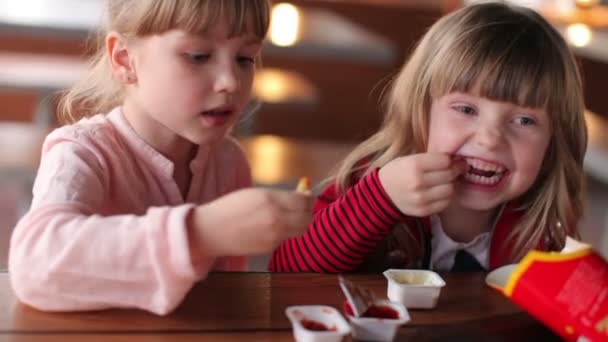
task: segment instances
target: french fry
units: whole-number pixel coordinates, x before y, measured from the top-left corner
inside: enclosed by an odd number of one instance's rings
[[[311,183],[310,179],[307,177],[301,177],[299,180],[299,181],[296,188],[296,192],[306,192],[310,191]]]

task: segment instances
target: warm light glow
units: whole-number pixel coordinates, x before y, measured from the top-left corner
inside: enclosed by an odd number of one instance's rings
[[[49,3],[44,0],[32,0],[28,1],[0,1],[0,9],[2,16],[10,20],[13,20],[17,22],[32,23],[41,18],[48,9]]]
[[[589,44],[592,38],[592,33],[590,29],[587,25],[578,23],[579,24],[573,24],[568,26],[566,31],[566,35],[569,42],[573,45],[577,47],[583,47]]]
[[[589,145],[588,145],[585,157],[585,170],[591,175],[601,180],[608,182],[608,176],[605,171],[608,169],[608,158],[605,152],[608,148],[608,136],[605,134],[608,130],[608,120],[596,113],[585,111],[585,120],[587,125],[589,136]]]
[[[577,0],[575,1],[576,5],[577,5],[581,7],[591,7],[597,5],[601,1],[597,0]]]
[[[297,42],[299,34],[300,13],[297,7],[288,3],[279,3],[273,7],[269,32],[270,39],[273,44],[280,46],[289,46],[293,45]]]
[[[605,133],[608,131],[608,122],[603,117],[586,109],[585,114],[585,119],[587,126],[588,130],[589,138],[591,145],[599,146],[603,149],[608,149],[608,138]]]
[[[28,27],[49,27],[53,28],[83,30],[89,31],[94,29],[102,17],[103,5],[103,1],[78,1],[26,0],[22,1],[0,0],[0,22],[4,23],[21,25]],[[64,10],[67,6],[71,7],[69,11]]]
[[[275,103],[280,101],[285,98],[286,94],[286,83],[283,77],[279,73],[272,71],[263,71],[259,72],[256,78],[254,87],[255,89],[254,93],[261,99],[266,101]]]
[[[253,92],[258,99],[267,103],[285,103],[289,102],[294,103],[315,103],[318,97],[316,88],[307,80],[297,73],[271,68],[264,68],[258,72],[254,81]]]
[[[253,140],[248,150],[249,158],[251,163],[253,179],[257,182],[265,184],[273,184],[279,182],[284,175],[284,167],[287,156],[287,151],[284,142],[278,137],[268,135],[260,136]]]

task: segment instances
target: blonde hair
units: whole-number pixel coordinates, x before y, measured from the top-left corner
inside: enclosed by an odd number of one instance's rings
[[[122,85],[113,77],[105,48],[105,36],[110,31],[115,31],[130,39],[162,33],[174,29],[180,29],[192,33],[204,33],[221,21],[227,21],[231,37],[247,32],[252,32],[261,39],[265,37],[269,23],[269,0],[122,0],[107,0],[107,26],[97,33],[95,52],[90,61],[89,71],[61,98],[59,105],[59,116],[62,122],[73,122],[84,116],[107,112],[123,101]]]
[[[582,165],[587,143],[582,84],[575,58],[560,34],[538,14],[532,10],[503,3],[491,2],[468,6],[442,18],[432,26],[403,67],[393,80],[385,98],[385,118],[379,131],[362,143],[348,155],[336,173],[336,184],[341,192],[351,185],[354,176],[367,173],[402,155],[425,152],[428,140],[429,114],[432,100],[454,91],[469,92],[494,100],[509,102],[528,107],[544,108],[550,116],[552,134],[537,180],[525,194],[515,201],[523,216],[510,235],[510,239],[515,239],[511,259],[518,260],[542,241],[547,249],[561,248],[566,234],[578,236],[575,226],[583,211],[583,199],[584,177]]]

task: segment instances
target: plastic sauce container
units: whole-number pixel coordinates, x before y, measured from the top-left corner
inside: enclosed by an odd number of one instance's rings
[[[349,325],[340,313],[333,307],[321,305],[303,305],[299,306],[291,306],[286,309],[285,313],[292,325],[295,340],[301,342],[328,342],[341,341],[345,335],[349,334],[351,329]]]
[[[378,300],[360,317],[355,317],[347,301],[345,301],[345,313],[351,324],[353,338],[360,340],[387,341],[392,341],[398,331],[400,326],[408,322],[410,318],[408,311],[402,304],[393,302],[386,300]]]
[[[382,274],[388,279],[387,296],[391,301],[400,302],[408,308],[417,308],[428,309],[436,307],[441,290],[445,286],[445,282],[436,272],[425,270],[389,269]]]

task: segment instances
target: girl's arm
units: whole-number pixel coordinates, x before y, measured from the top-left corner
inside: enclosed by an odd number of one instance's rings
[[[306,233],[301,237],[288,239],[277,248],[273,254],[269,266],[269,271],[279,271],[288,272],[293,271],[322,272],[333,273],[353,271],[362,263],[364,259],[389,232],[392,227],[404,217],[398,209],[392,203],[381,184],[378,175],[377,169],[362,178],[342,196],[338,196],[334,185],[325,189],[316,202],[313,222]]]
[[[181,301],[194,282],[202,278],[211,267],[214,260],[204,260],[195,265],[190,258],[186,220],[194,205],[184,205],[176,207],[152,207],[138,216],[129,214],[108,216],[97,215],[113,199],[108,184],[109,171],[96,153],[74,141],[63,141],[51,146],[46,145],[34,188],[34,199],[31,210],[18,222],[11,239],[9,265],[12,285],[19,300],[39,309],[53,311],[90,310],[117,307],[139,308],[159,314],[165,314],[173,310]],[[113,189],[126,192],[130,189]]]

